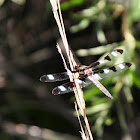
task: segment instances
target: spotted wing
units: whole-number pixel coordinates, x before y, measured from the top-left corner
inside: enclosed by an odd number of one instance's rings
[[[103,78],[115,76],[123,71],[124,71],[129,68],[132,64],[127,62],[123,62],[125,63],[121,63],[111,67],[101,70],[93,71],[94,72],[94,76],[96,77],[97,80],[105,79]]]
[[[66,72],[61,73],[51,74],[44,75],[40,77],[40,81],[45,82],[52,82],[61,81],[69,79],[69,77],[70,73]]]
[[[93,68],[91,69],[95,69],[99,67],[103,66],[109,62],[113,61],[112,62],[114,61],[112,60],[115,60],[118,56],[118,58],[123,54],[123,50],[121,49],[117,49],[113,51],[109,54],[104,57],[101,57],[98,61],[94,62],[88,66]]]
[[[52,94],[54,94],[55,95],[68,93],[73,91],[73,87],[75,86],[74,82],[67,82],[69,83],[65,83],[59,86],[58,86],[52,90]],[[85,87],[87,84],[87,83],[81,80],[78,80],[78,84],[79,83],[81,88]]]
[[[116,65],[109,68],[104,69],[102,70],[94,71],[94,74],[88,76],[87,79],[89,80],[94,84],[107,96],[112,99],[113,99],[113,98],[109,92],[98,80],[105,79],[103,78],[114,76],[127,69],[131,66],[131,63],[123,62],[125,63],[121,63]]]

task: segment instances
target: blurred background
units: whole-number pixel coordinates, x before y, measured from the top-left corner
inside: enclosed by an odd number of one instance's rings
[[[27,0],[0,0],[0,87],[0,140],[66,140],[80,140],[80,128],[77,118],[74,114],[74,103],[75,99],[73,93],[55,96],[51,92],[53,88],[65,82],[43,83],[39,81],[40,76],[49,73],[57,73],[65,71],[62,60],[56,48],[56,42],[62,44],[56,23],[54,18],[49,0]],[[93,84],[84,89],[84,97],[86,101],[87,113],[94,139],[99,140],[140,140],[140,69],[140,0],[61,0],[61,7],[68,41],[71,48],[80,63],[87,65],[99,59],[103,54],[108,53],[116,48],[120,48],[124,50],[123,56],[110,64],[111,66],[118,62],[132,62],[132,68],[114,77],[100,81],[110,92],[115,100],[111,100],[107,97],[98,89]]]

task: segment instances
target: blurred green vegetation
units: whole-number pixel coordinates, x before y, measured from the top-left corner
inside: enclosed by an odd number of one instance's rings
[[[40,139],[47,139],[45,128],[53,130],[51,139],[55,140],[58,138],[63,140],[64,134],[59,138],[58,134],[54,132],[68,133],[67,138],[73,135],[78,135],[78,130],[80,130],[77,119],[70,112],[73,108],[73,94],[69,95],[55,96],[51,95],[51,90],[58,84],[54,83],[52,84],[48,83],[46,84],[40,83],[38,79],[42,74],[49,73],[55,73],[64,71],[63,64],[59,55],[55,47],[59,34],[52,13],[49,1],[43,0],[40,2],[36,0],[31,0],[27,1],[23,0],[4,1],[0,1],[1,8],[0,11],[0,42],[1,46],[0,59],[1,64],[0,71],[0,85],[1,99],[0,114],[1,128],[0,139],[29,139],[33,138]],[[95,86],[91,85],[84,89],[84,97],[87,105],[86,112],[89,116],[90,125],[93,131],[93,135],[96,140],[110,140],[125,139],[138,140],[140,136],[139,131],[140,114],[139,111],[140,105],[139,101],[140,83],[140,57],[140,12],[140,0],[66,0],[62,0],[61,5],[65,26],[69,43],[72,49],[77,55],[81,63],[87,65],[98,59],[116,48],[122,48],[125,54],[110,65],[120,62],[131,62],[133,67],[115,77],[107,78],[101,81],[115,99],[111,100],[107,97]],[[36,132],[36,135],[31,132]]]
[[[93,134],[96,133],[98,140],[104,139],[104,130],[105,126],[110,126],[114,124],[118,119],[123,136],[124,139],[128,137],[131,139],[137,139],[138,137],[133,138],[132,134],[128,125],[128,120],[133,120],[136,112],[132,105],[135,100],[136,93],[134,94],[135,90],[132,89],[132,87],[137,87],[137,95],[139,92],[140,77],[139,66],[139,59],[138,55],[135,50],[139,47],[139,39],[137,29],[135,32],[135,24],[140,24],[140,15],[138,11],[140,11],[140,0],[128,1],[114,1],[98,0],[100,1],[95,1],[87,8],[81,10],[76,13],[71,12],[72,18],[77,19],[78,22],[69,29],[73,33],[79,32],[87,28],[94,23],[98,42],[100,43],[100,46],[92,49],[91,53],[91,49],[78,50],[78,54],[81,56],[86,56],[91,55],[95,55],[100,53],[107,52],[114,49],[113,44],[109,44],[107,37],[106,39],[106,34],[105,30],[112,30],[116,27],[116,20],[119,19],[118,23],[120,26],[120,31],[122,38],[120,41],[114,40],[116,44],[117,44],[115,48],[122,48],[126,53],[121,60],[123,62],[130,62],[134,65],[126,72],[124,72],[113,78],[107,78],[102,82],[105,87],[113,94],[114,100],[108,100],[107,97],[98,97],[102,92],[95,87],[90,88],[85,90],[85,98],[86,102],[90,102],[90,104],[87,108],[86,112],[90,115],[90,120],[94,122],[93,127],[92,125],[93,130]],[[112,114],[112,109],[115,109],[117,114],[117,120]],[[65,5],[65,1],[62,5],[62,9],[66,10],[63,6]],[[67,10],[71,8],[71,7],[67,7]]]

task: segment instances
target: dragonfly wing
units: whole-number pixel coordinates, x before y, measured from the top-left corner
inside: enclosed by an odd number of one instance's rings
[[[125,63],[121,63],[111,67],[101,70],[94,71],[94,75],[98,81],[99,80],[104,79],[104,78],[109,77],[115,76],[120,73],[124,71],[129,68],[132,64],[127,62],[123,62]]]
[[[97,61],[89,65],[89,67],[93,67],[93,69],[95,69],[99,67],[101,67],[108,63],[108,62],[112,62],[112,60],[114,60],[118,57],[119,57],[123,54],[123,50],[121,49],[117,49],[113,51],[107,55],[103,57],[102,57]]]
[[[107,96],[112,99],[113,99],[113,98],[106,88],[99,82],[93,74],[89,76],[88,75],[88,79],[94,84]]]
[[[54,94],[55,95],[68,93],[73,91],[73,87],[75,86],[74,82],[68,82],[63,84],[59,86],[58,86],[52,90],[52,94]],[[78,84],[79,83],[81,88],[85,87],[87,85],[86,82],[82,81],[83,80],[78,80]]]
[[[52,82],[61,81],[69,79],[69,77],[70,73],[66,72],[61,73],[51,74],[44,75],[40,77],[40,81],[45,82]]]

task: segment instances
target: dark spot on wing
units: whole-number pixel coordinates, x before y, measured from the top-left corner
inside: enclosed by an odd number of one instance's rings
[[[97,61],[92,63],[88,66],[91,67],[95,67],[101,64],[100,63],[100,62]]]
[[[133,64],[126,62],[125,65],[127,65],[129,67]]]
[[[111,58],[107,55],[107,56],[103,58],[106,60],[111,61]]]
[[[116,51],[122,54],[123,52],[123,50],[121,49],[117,49]]]
[[[111,70],[115,72],[117,71],[115,66],[113,66],[109,68]]]
[[[100,70],[99,69],[99,68],[95,68],[94,71]]]
[[[60,92],[60,91],[57,87],[52,90],[52,94],[56,95],[61,93]]]
[[[101,70],[98,72],[103,73],[104,73],[104,70]]]
[[[46,80],[46,75],[44,75],[40,77],[40,81],[45,82]]]
[[[98,71],[94,71],[94,73],[104,73],[104,70],[96,70]]]
[[[92,66],[94,67],[101,64],[99,63],[101,62],[96,61],[98,62],[93,63]]]

